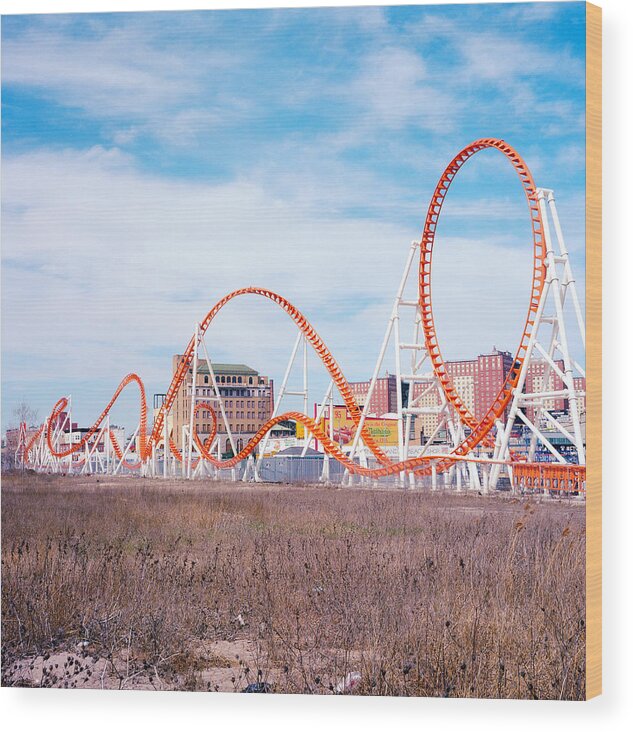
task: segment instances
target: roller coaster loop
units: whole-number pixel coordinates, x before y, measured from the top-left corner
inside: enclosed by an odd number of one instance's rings
[[[514,149],[502,140],[490,138],[477,140],[460,151],[450,162],[439,179],[428,206],[420,248],[418,296],[425,344],[436,377],[447,399],[470,432],[450,454],[439,457],[428,455],[393,463],[363,425],[361,432],[362,440],[380,464],[375,468],[366,468],[350,460],[311,417],[298,412],[287,412],[267,421],[240,452],[228,460],[221,460],[211,455],[209,450],[217,431],[217,420],[211,403],[198,404],[197,408],[208,410],[212,417],[212,432],[203,444],[196,433],[193,438],[200,456],[218,468],[231,468],[249,456],[271,428],[281,421],[293,420],[304,425],[323,446],[324,450],[354,474],[377,477],[397,474],[402,472],[429,473],[432,462],[438,472],[446,469],[456,461],[469,459],[469,455],[479,444],[490,444],[491,434],[497,420],[501,419],[511,399],[524,363],[544,287],[546,271],[543,225],[534,181],[526,163]],[[441,211],[449,188],[460,169],[474,154],[485,149],[497,149],[510,162],[520,181],[526,197],[532,232],[532,269],[531,292],[521,339],[503,386],[481,420],[476,420],[457,393],[442,357],[436,332],[432,304],[431,279],[434,244]],[[154,448],[164,441],[164,422],[189,374],[194,355],[195,339],[194,335],[188,344],[169,385],[164,402],[155,419],[151,433],[147,433],[147,408],[144,386],[138,375],[131,373],[123,379],[99,417],[81,441],[63,450],[56,450],[52,440],[52,427],[69,402],[64,397],[56,403],[48,420],[31,439],[25,450],[26,460],[36,440],[45,428],[47,446],[53,456],[63,458],[81,450],[95,434],[123,390],[134,381],[140,391],[140,407],[138,441],[138,463],[123,463],[130,468],[136,468],[149,459]],[[232,299],[246,295],[255,295],[270,300],[287,313],[311,345],[333,380],[356,426],[361,422],[361,410],[337,361],[306,317],[291,303],[279,294],[263,288],[246,287],[227,294],[213,306],[200,324],[199,334],[202,338],[216,316]],[[110,430],[109,435],[116,455],[121,461],[123,453]],[[169,448],[178,461],[183,457],[171,437]],[[551,464],[541,471],[566,470],[568,466]]]

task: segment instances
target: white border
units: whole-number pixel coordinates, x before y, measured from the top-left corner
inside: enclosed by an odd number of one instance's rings
[[[632,112],[630,71],[633,67],[633,44],[630,34],[630,0],[600,0],[603,11],[604,83],[604,330],[604,573],[604,657],[603,696],[586,703],[424,699],[392,699],[288,696],[185,694],[148,692],[113,692],[1,689],[2,720],[13,730],[67,731],[78,725],[92,732],[119,730],[220,730],[328,730],[335,729],[396,730],[486,730],[501,729],[513,731],[625,729],[625,713],[633,714],[633,647],[631,629],[633,622],[633,473],[630,459],[631,447],[625,440],[631,429],[616,384],[629,391],[633,349],[628,347],[631,332],[630,287],[626,285],[633,268],[630,237],[630,210],[633,197],[630,131]],[[53,12],[95,12],[107,10],[139,10],[389,4],[385,3],[328,0],[322,3],[255,0],[214,2],[190,0],[185,2],[90,0],[0,0],[0,13]]]

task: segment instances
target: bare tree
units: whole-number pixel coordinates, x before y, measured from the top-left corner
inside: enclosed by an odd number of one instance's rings
[[[14,408],[13,413],[14,420],[16,421],[18,427],[22,422],[26,423],[27,427],[35,425],[38,418],[38,410],[33,408],[23,400],[18,406]]]

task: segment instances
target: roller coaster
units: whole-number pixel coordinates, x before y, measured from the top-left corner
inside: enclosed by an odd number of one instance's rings
[[[585,453],[579,402],[583,395],[575,386],[574,373],[585,375],[582,365],[571,357],[566,322],[570,319],[566,302],[571,302],[584,347],[584,322],[552,189],[538,188],[524,159],[503,139],[479,139],[462,149],[446,166],[431,197],[420,242],[413,242],[364,407],[360,406],[336,359],[303,313],[280,294],[256,286],[234,290],[218,301],[198,324],[178,364],[161,405],[149,429],[145,389],[141,378],[133,372],[124,378],[93,425],[77,443],[60,445],[61,436],[70,426],[69,397],[59,399],[46,420],[29,440],[21,428],[17,459],[24,465],[48,472],[94,471],[96,446],[107,445],[108,460],[103,472],[129,472],[158,477],[178,474],[188,478],[222,474],[244,465],[242,480],[258,480],[261,456],[270,432],[278,423],[294,420],[321,445],[326,462],[331,458],[342,464],[347,481],[370,481],[392,477],[403,486],[416,486],[416,479],[430,477],[435,488],[439,474],[445,477],[445,485],[467,485],[488,492],[496,488],[502,475],[507,474],[513,490],[585,494]],[[531,291],[520,341],[503,385],[482,418],[476,419],[456,389],[439,346],[432,303],[431,274],[436,233],[446,195],[457,173],[472,156],[484,149],[498,150],[512,166],[523,188],[531,227],[532,249]],[[335,387],[357,428],[351,450],[344,451],[319,419],[309,417],[306,411],[278,411],[279,399],[272,415],[243,448],[224,460],[221,454],[218,426],[218,401],[221,420],[226,418],[208,356],[215,400],[197,400],[195,380],[207,330],[221,310],[233,300],[246,296],[268,299],[284,311],[299,329],[289,369],[302,339],[305,350],[310,345],[330,376],[329,398]],[[437,390],[442,410],[437,422],[446,426],[452,444],[440,454],[427,448],[412,456],[408,440],[410,421],[423,410],[412,399],[405,403],[400,385],[418,383],[423,363],[432,366],[432,388]],[[366,422],[368,406],[389,342],[394,341],[398,387],[398,460],[389,455],[371,435]],[[123,391],[134,383],[139,390],[139,422],[127,445],[120,444],[109,424],[109,413]],[[191,419],[180,450],[169,426],[169,416],[179,391],[187,386],[191,376]],[[525,392],[527,364],[538,356],[545,364],[544,388],[538,393]],[[574,446],[575,456],[573,463],[554,446],[538,424],[549,421]],[[530,429],[531,438],[528,452],[519,454],[510,446],[512,429],[518,420]],[[406,301],[404,294],[416,253],[418,257],[417,300]],[[211,415],[211,430],[203,441],[194,428],[195,414],[202,409]],[[569,421],[563,424],[546,406],[554,397],[567,400]],[[413,316],[413,341],[406,343],[400,337],[402,310],[409,308]],[[555,391],[547,388],[549,374],[557,375],[564,387]],[[535,461],[536,445],[546,445],[548,460]],[[411,366],[403,374],[402,351],[411,350]],[[533,407],[539,419],[529,420],[524,407]],[[548,328],[548,342],[541,343],[543,327]],[[157,468],[157,455],[163,455],[163,472]],[[553,312],[544,312],[548,302]]]

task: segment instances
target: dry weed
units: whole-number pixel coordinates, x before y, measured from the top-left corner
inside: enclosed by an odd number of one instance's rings
[[[129,688],[131,678],[143,678],[155,688],[220,689],[204,669],[222,667],[236,690],[251,684],[269,685],[278,692],[333,693],[349,672],[361,672],[360,694],[581,699],[585,692],[585,554],[584,507],[576,505],[415,492],[226,485],[121,479],[4,476],[2,499],[2,627],[3,684],[29,682],[12,672],[21,660],[79,646],[82,659],[99,659],[116,687]],[[228,658],[203,648],[211,642],[249,643],[249,657]]]

